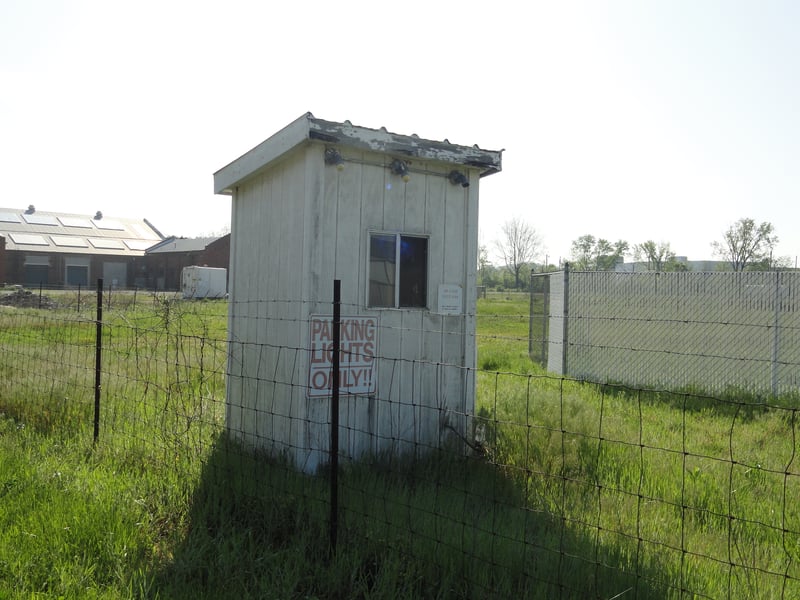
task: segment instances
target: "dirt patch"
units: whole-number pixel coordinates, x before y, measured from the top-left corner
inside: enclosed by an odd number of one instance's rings
[[[38,293],[26,290],[20,287],[15,289],[10,293],[0,294],[0,305],[7,306],[11,306],[21,308],[31,308],[54,309],[58,307],[58,303],[49,297],[44,295],[40,297]]]

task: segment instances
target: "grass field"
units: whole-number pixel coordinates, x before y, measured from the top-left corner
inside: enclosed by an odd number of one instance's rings
[[[385,462],[344,468],[340,480],[340,520],[337,553],[329,553],[329,479],[300,476],[281,463],[245,453],[222,436],[225,309],[223,302],[185,303],[156,300],[109,310],[104,320],[105,397],[100,439],[92,444],[93,375],[94,331],[90,304],[83,309],[67,302],[57,325],[33,310],[0,310],[0,598],[708,598],[800,598],[800,469],[796,463],[796,409],[763,406],[737,394],[712,399],[693,393],[666,394],[550,377],[527,359],[528,298],[503,293],[478,302],[478,423],[485,453],[467,460],[442,451],[421,462]]]

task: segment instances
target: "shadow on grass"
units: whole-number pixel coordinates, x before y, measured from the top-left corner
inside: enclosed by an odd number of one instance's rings
[[[456,458],[441,451],[422,461],[377,460],[368,465],[348,465],[339,477],[339,519],[336,552],[331,552],[329,528],[330,478],[305,476],[272,459],[248,451],[222,437],[218,440],[193,497],[184,533],[165,552],[164,568],[153,576],[153,589],[160,598],[665,598],[677,594],[659,573],[658,565],[644,565],[635,550],[604,546],[595,535],[582,535],[561,517],[525,509],[525,492],[512,476],[479,458]]]

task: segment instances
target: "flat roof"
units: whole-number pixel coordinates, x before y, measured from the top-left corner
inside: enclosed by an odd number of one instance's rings
[[[184,238],[172,236],[148,248],[146,254],[170,253],[179,252],[201,252],[205,250],[210,243],[222,238],[218,237],[208,237]]]
[[[403,157],[412,157],[480,168],[480,177],[501,171],[502,151],[483,150],[477,146],[463,146],[452,144],[447,140],[441,141],[426,140],[416,135],[404,135],[388,132],[385,128],[373,129],[354,125],[348,121],[341,123],[318,119],[308,112],[226,166],[214,173],[214,193],[231,195],[236,186],[258,174],[273,162],[299,145],[311,141],[341,145]]]

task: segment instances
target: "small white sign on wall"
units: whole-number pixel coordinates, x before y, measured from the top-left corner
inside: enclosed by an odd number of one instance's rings
[[[460,315],[463,311],[463,294],[461,286],[452,284],[440,284],[438,288],[438,296],[437,311],[439,314],[454,315]]]

